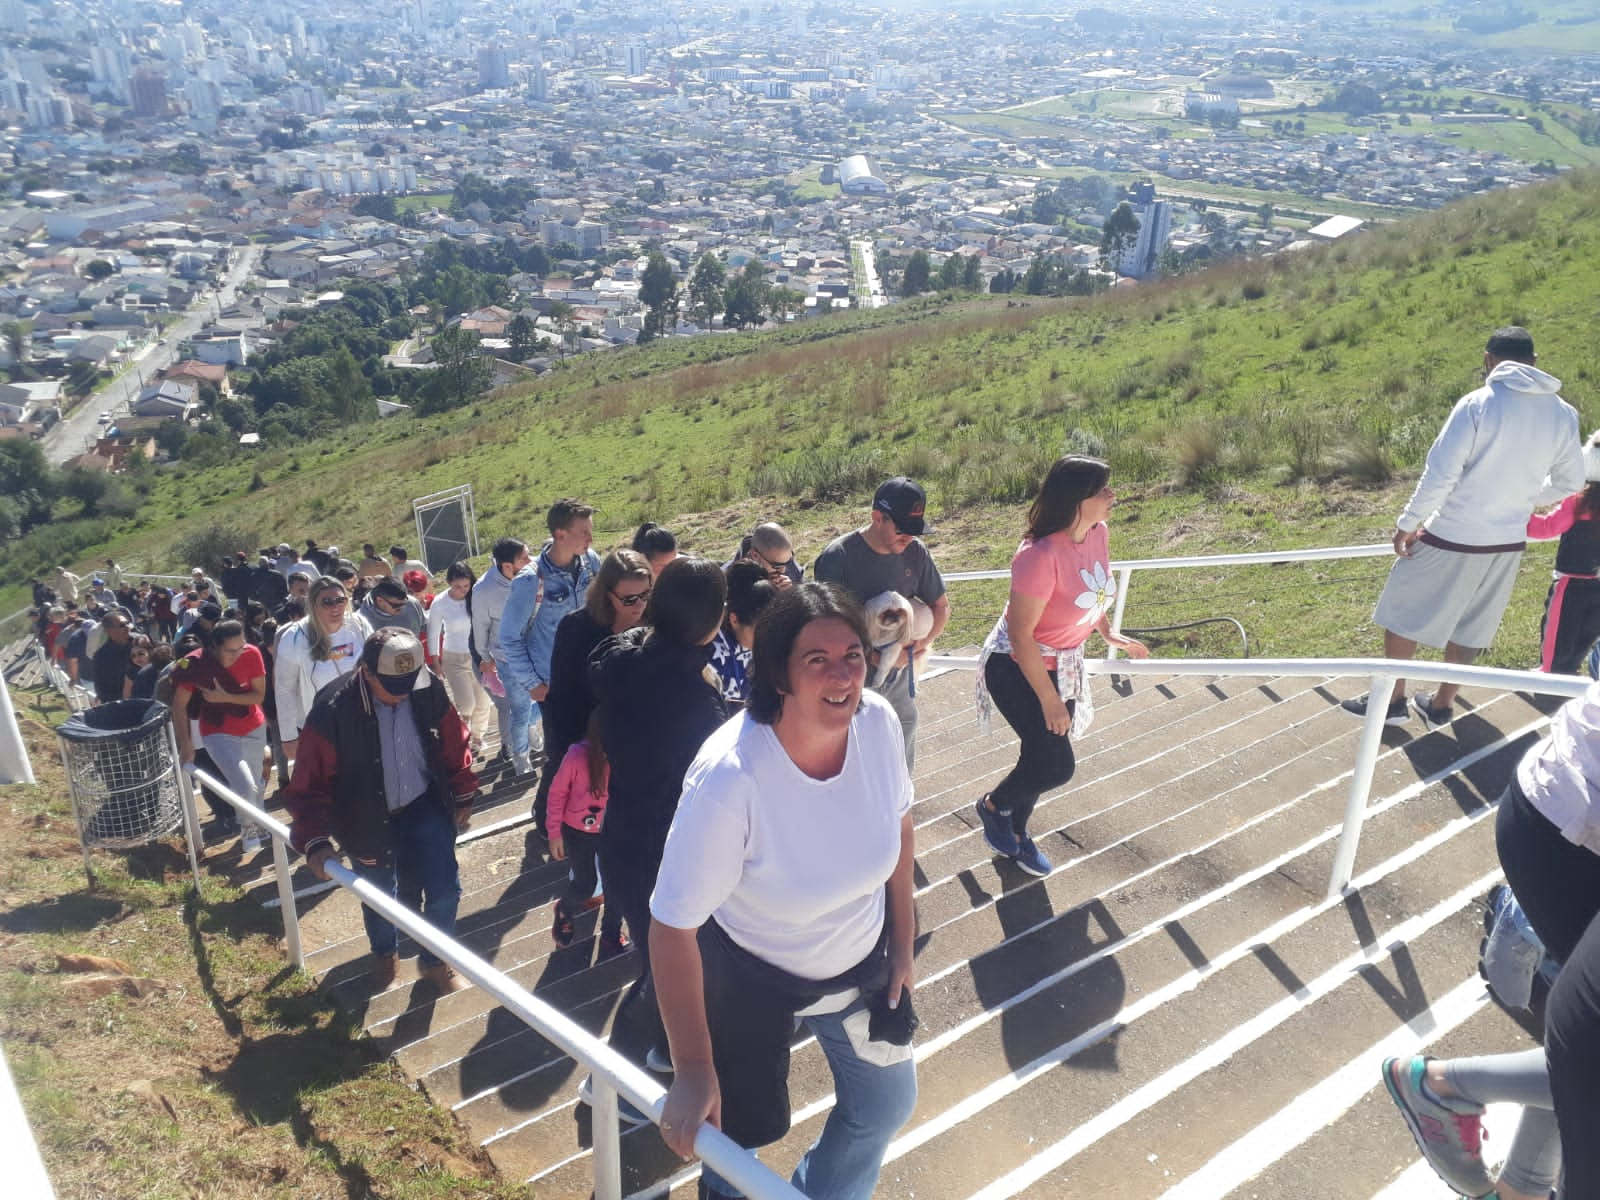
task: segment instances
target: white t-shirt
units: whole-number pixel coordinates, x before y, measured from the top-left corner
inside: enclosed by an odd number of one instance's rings
[[[434,653],[439,653],[441,630],[444,638],[443,651],[451,653],[468,653],[470,648],[471,616],[464,600],[456,600],[446,592],[437,595],[427,612],[427,647]]]
[[[846,761],[839,775],[825,782],[809,778],[794,765],[772,729],[740,713],[708,737],[688,772],[651,901],[652,917],[675,928],[697,928],[713,915],[735,943],[766,961],[808,980],[838,976],[862,960],[876,943],[885,915],[885,886],[900,857],[902,817],[910,810],[913,792],[899,720],[887,702],[867,691],[851,723]]]

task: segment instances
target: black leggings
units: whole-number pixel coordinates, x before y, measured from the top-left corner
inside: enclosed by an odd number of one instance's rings
[[[636,1062],[643,1063],[646,1052],[653,1046],[664,1049],[667,1043],[654,991],[649,955],[650,901],[660,861],[641,863],[632,857],[618,854],[602,835],[599,853],[599,862],[606,893],[607,910],[615,909],[627,924],[629,936],[640,967],[638,976],[622,998],[613,1021],[611,1046]]]
[[[1069,782],[1074,773],[1075,761],[1070,736],[1054,734],[1047,728],[1041,703],[1015,661],[1007,653],[992,653],[986,661],[985,678],[992,702],[1021,740],[1018,763],[990,794],[995,811],[1009,815],[1015,834],[1026,835],[1028,821],[1041,793]],[[1075,712],[1075,702],[1068,701],[1068,713]],[[1056,672],[1050,672],[1051,685],[1056,685]]]
[[[1550,954],[1564,964],[1546,1004],[1545,1044],[1557,1122],[1561,1137],[1564,1177],[1562,1197],[1600,1197],[1600,1142],[1593,1133],[1600,1125],[1600,856],[1565,839],[1553,824],[1531,805],[1513,779],[1500,803],[1496,829],[1498,854],[1513,891]]]
[[[601,836],[599,832],[579,829],[565,824],[561,830],[568,870],[568,886],[563,901],[568,917],[576,917],[593,896],[600,877],[597,862]],[[621,905],[608,899],[602,911],[600,937],[615,937],[621,930],[623,917]]]

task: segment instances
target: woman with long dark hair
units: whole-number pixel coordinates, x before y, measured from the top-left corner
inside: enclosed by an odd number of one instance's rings
[[[889,702],[865,689],[869,635],[860,609],[842,588],[809,582],[787,589],[765,609],[757,623],[748,710],[711,734],[688,772],[651,900],[658,994],[676,1071],[659,1126],[669,1147],[687,1156],[701,1124],[709,1119],[742,1146],[761,1147],[789,1133],[791,1118],[787,1081],[791,1038],[799,1020],[815,1035],[833,1072],[837,1102],[792,1180],[807,1196],[864,1200],[874,1191],[885,1149],[915,1107],[916,1081],[911,1041],[914,925],[912,791],[899,719]],[[734,1194],[725,1182],[707,1170],[701,1195]]]
[[[653,590],[653,572],[642,554],[619,548],[604,557],[579,609],[564,616],[557,625],[551,655],[548,692],[540,707],[545,734],[546,765],[542,772],[536,806],[544,808],[554,779],[568,748],[583,738],[597,701],[589,681],[589,658],[602,641],[640,625]]]
[[[1085,731],[1092,714],[1082,649],[1093,631],[1134,658],[1148,657],[1144,644],[1111,631],[1108,615],[1117,593],[1109,565],[1107,519],[1115,501],[1108,463],[1088,456],[1066,455],[1052,464],[1029,510],[1025,535],[1012,561],[1009,601],[983,648],[979,667],[978,700],[980,715],[986,722],[992,702],[1022,742],[1016,767],[975,806],[988,846],[1032,875],[1046,876],[1053,867],[1028,834],[1028,821],[1042,792],[1066,784],[1076,767],[1069,733]]]
[[[613,1043],[640,1058],[664,1051],[664,1039],[650,984],[648,942],[651,894],[686,772],[705,739],[726,720],[726,710],[709,668],[710,645],[722,622],[726,592],[725,576],[719,565],[703,558],[685,555],[668,564],[656,578],[642,625],[602,642],[591,659],[591,677],[610,762],[606,816],[600,842],[600,862],[608,903],[618,904],[641,960],[641,973],[617,1012]]]

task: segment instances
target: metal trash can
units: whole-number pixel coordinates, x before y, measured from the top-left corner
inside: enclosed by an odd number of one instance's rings
[[[57,729],[64,767],[68,778],[90,885],[94,880],[88,854],[90,848],[126,849],[144,845],[172,834],[186,823],[186,804],[176,741],[167,706],[156,700],[120,700],[90,708],[74,714]]]

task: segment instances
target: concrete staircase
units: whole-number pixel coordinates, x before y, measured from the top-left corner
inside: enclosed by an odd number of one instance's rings
[[[957,1200],[1102,1194],[1112,1197],[1443,1197],[1377,1082],[1384,1054],[1491,1052],[1527,1046],[1526,1034],[1488,1002],[1475,972],[1484,893],[1497,877],[1490,806],[1556,702],[1485,694],[1447,730],[1387,729],[1351,894],[1324,900],[1359,724],[1338,710],[1338,700],[1362,689],[1362,680],[1096,678],[1097,726],[1081,741],[1075,781],[1041,801],[1032,825],[1056,872],[1038,881],[989,855],[976,828],[973,801],[1009,769],[1016,749],[1009,729],[977,730],[968,672],[925,681],[916,783],[920,1104],[886,1162],[879,1195]],[[309,963],[436,1102],[451,1109],[507,1176],[551,1199],[589,1195],[588,1110],[575,1102],[576,1066],[475,989],[440,998],[408,976],[384,994],[368,995],[359,911],[346,893],[322,893],[301,902]],[[554,950],[548,926],[563,876],[525,826],[505,827],[527,798],[511,787],[459,846],[464,890],[459,937],[523,984],[601,1033],[635,967],[630,956],[596,963],[592,913],[569,950]],[[784,1172],[816,1134],[832,1103],[832,1081],[816,1044],[798,1040],[792,1064],[792,1133],[762,1156]],[[634,1193],[686,1192],[693,1176],[648,1127],[623,1137],[625,1188]]]

